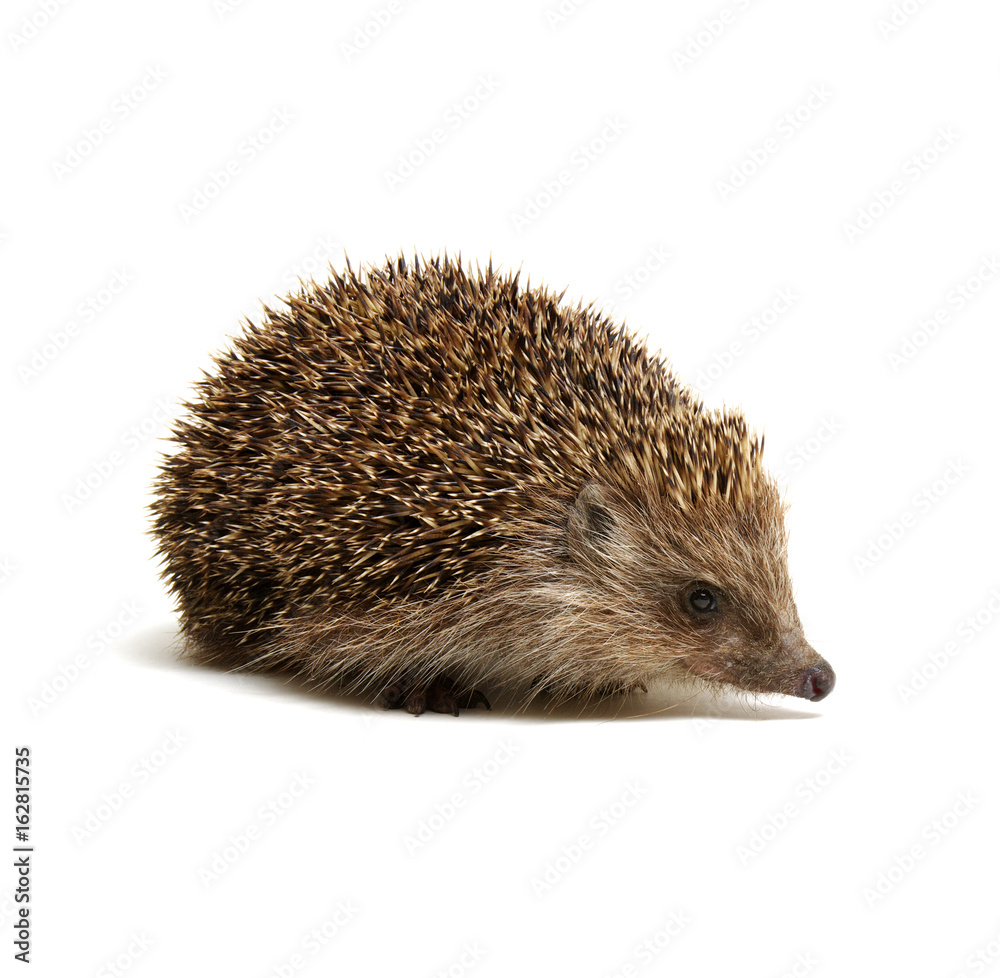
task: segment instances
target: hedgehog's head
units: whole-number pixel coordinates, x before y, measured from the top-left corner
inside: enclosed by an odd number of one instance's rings
[[[692,677],[754,693],[780,693],[818,701],[831,692],[835,679],[832,668],[806,641],[793,598],[787,563],[784,507],[777,487],[759,471],[752,484],[707,486],[702,482],[694,496],[688,490],[683,497],[635,482],[626,487],[613,488],[595,481],[584,486],[569,509],[567,525],[568,555],[591,595],[601,595],[616,612],[608,625],[619,632],[619,644],[634,654],[627,667],[648,676]],[[589,615],[591,627],[601,621],[596,610]]]

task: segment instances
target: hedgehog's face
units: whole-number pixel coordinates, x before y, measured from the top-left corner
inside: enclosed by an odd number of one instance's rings
[[[726,578],[721,575],[717,578],[674,582],[661,611],[670,634],[683,636],[678,664],[691,676],[753,692],[781,693],[818,701],[832,690],[835,679],[832,669],[806,641],[791,595],[784,588],[774,589],[772,580],[747,582],[737,576]]]
[[[794,603],[787,567],[782,503],[773,484],[764,483],[751,511],[739,513],[727,506],[684,514],[652,504],[637,506],[591,485],[576,500],[570,519],[570,542],[580,563],[630,620],[635,645],[650,672],[692,677],[757,693],[780,693],[819,701],[832,690],[835,678],[831,667],[806,641]]]

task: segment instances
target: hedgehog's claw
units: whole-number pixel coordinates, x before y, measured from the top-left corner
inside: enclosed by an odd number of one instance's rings
[[[482,704],[486,710],[492,710],[491,704],[485,695],[481,691],[476,689],[471,691],[464,699],[461,705],[463,709],[473,709]]]
[[[426,690],[426,700],[427,706],[431,711],[439,713],[449,713],[455,716],[459,716],[459,708],[454,691],[450,683],[436,680],[430,683]],[[411,709],[411,713],[422,713],[423,710],[415,711]]]
[[[453,682],[446,678],[442,678],[417,686],[401,681],[390,684],[383,689],[380,698],[383,708],[388,709],[404,708],[413,715],[420,715],[427,711],[451,714],[458,717],[460,709],[473,709],[482,704],[487,710],[491,709],[489,701],[480,690],[473,690],[467,693],[460,693]]]
[[[406,693],[405,689],[401,683],[392,683],[385,687],[380,693],[379,700],[382,706],[385,710],[400,708],[403,704]]]

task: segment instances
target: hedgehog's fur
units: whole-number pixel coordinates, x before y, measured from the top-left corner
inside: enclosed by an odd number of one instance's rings
[[[480,688],[588,696],[632,689],[662,678],[691,676],[753,692],[785,692],[819,699],[833,683],[832,671],[803,638],[787,574],[783,502],[761,465],[761,447],[738,412],[708,412],[641,343],[591,307],[566,307],[560,297],[489,268],[473,271],[447,258],[407,264],[401,259],[304,287],[242,334],[202,382],[173,434],[181,448],[165,460],[155,488],[154,529],[192,655],[227,667],[292,670],[309,681],[382,694],[386,704],[450,711],[476,702]],[[692,589],[706,584],[718,596],[718,612],[698,615],[689,604]]]

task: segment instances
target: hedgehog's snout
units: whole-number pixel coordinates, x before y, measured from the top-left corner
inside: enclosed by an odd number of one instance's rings
[[[796,682],[794,695],[815,702],[823,699],[831,692],[834,687],[836,679],[834,670],[822,659],[820,664],[811,666],[801,673]]]
[[[801,628],[797,627],[785,632],[782,638],[782,647],[784,654],[796,661],[800,670],[795,673],[791,690],[787,690],[792,695],[815,702],[822,700],[833,690],[836,678],[833,670],[827,661],[818,655],[802,634]]]

